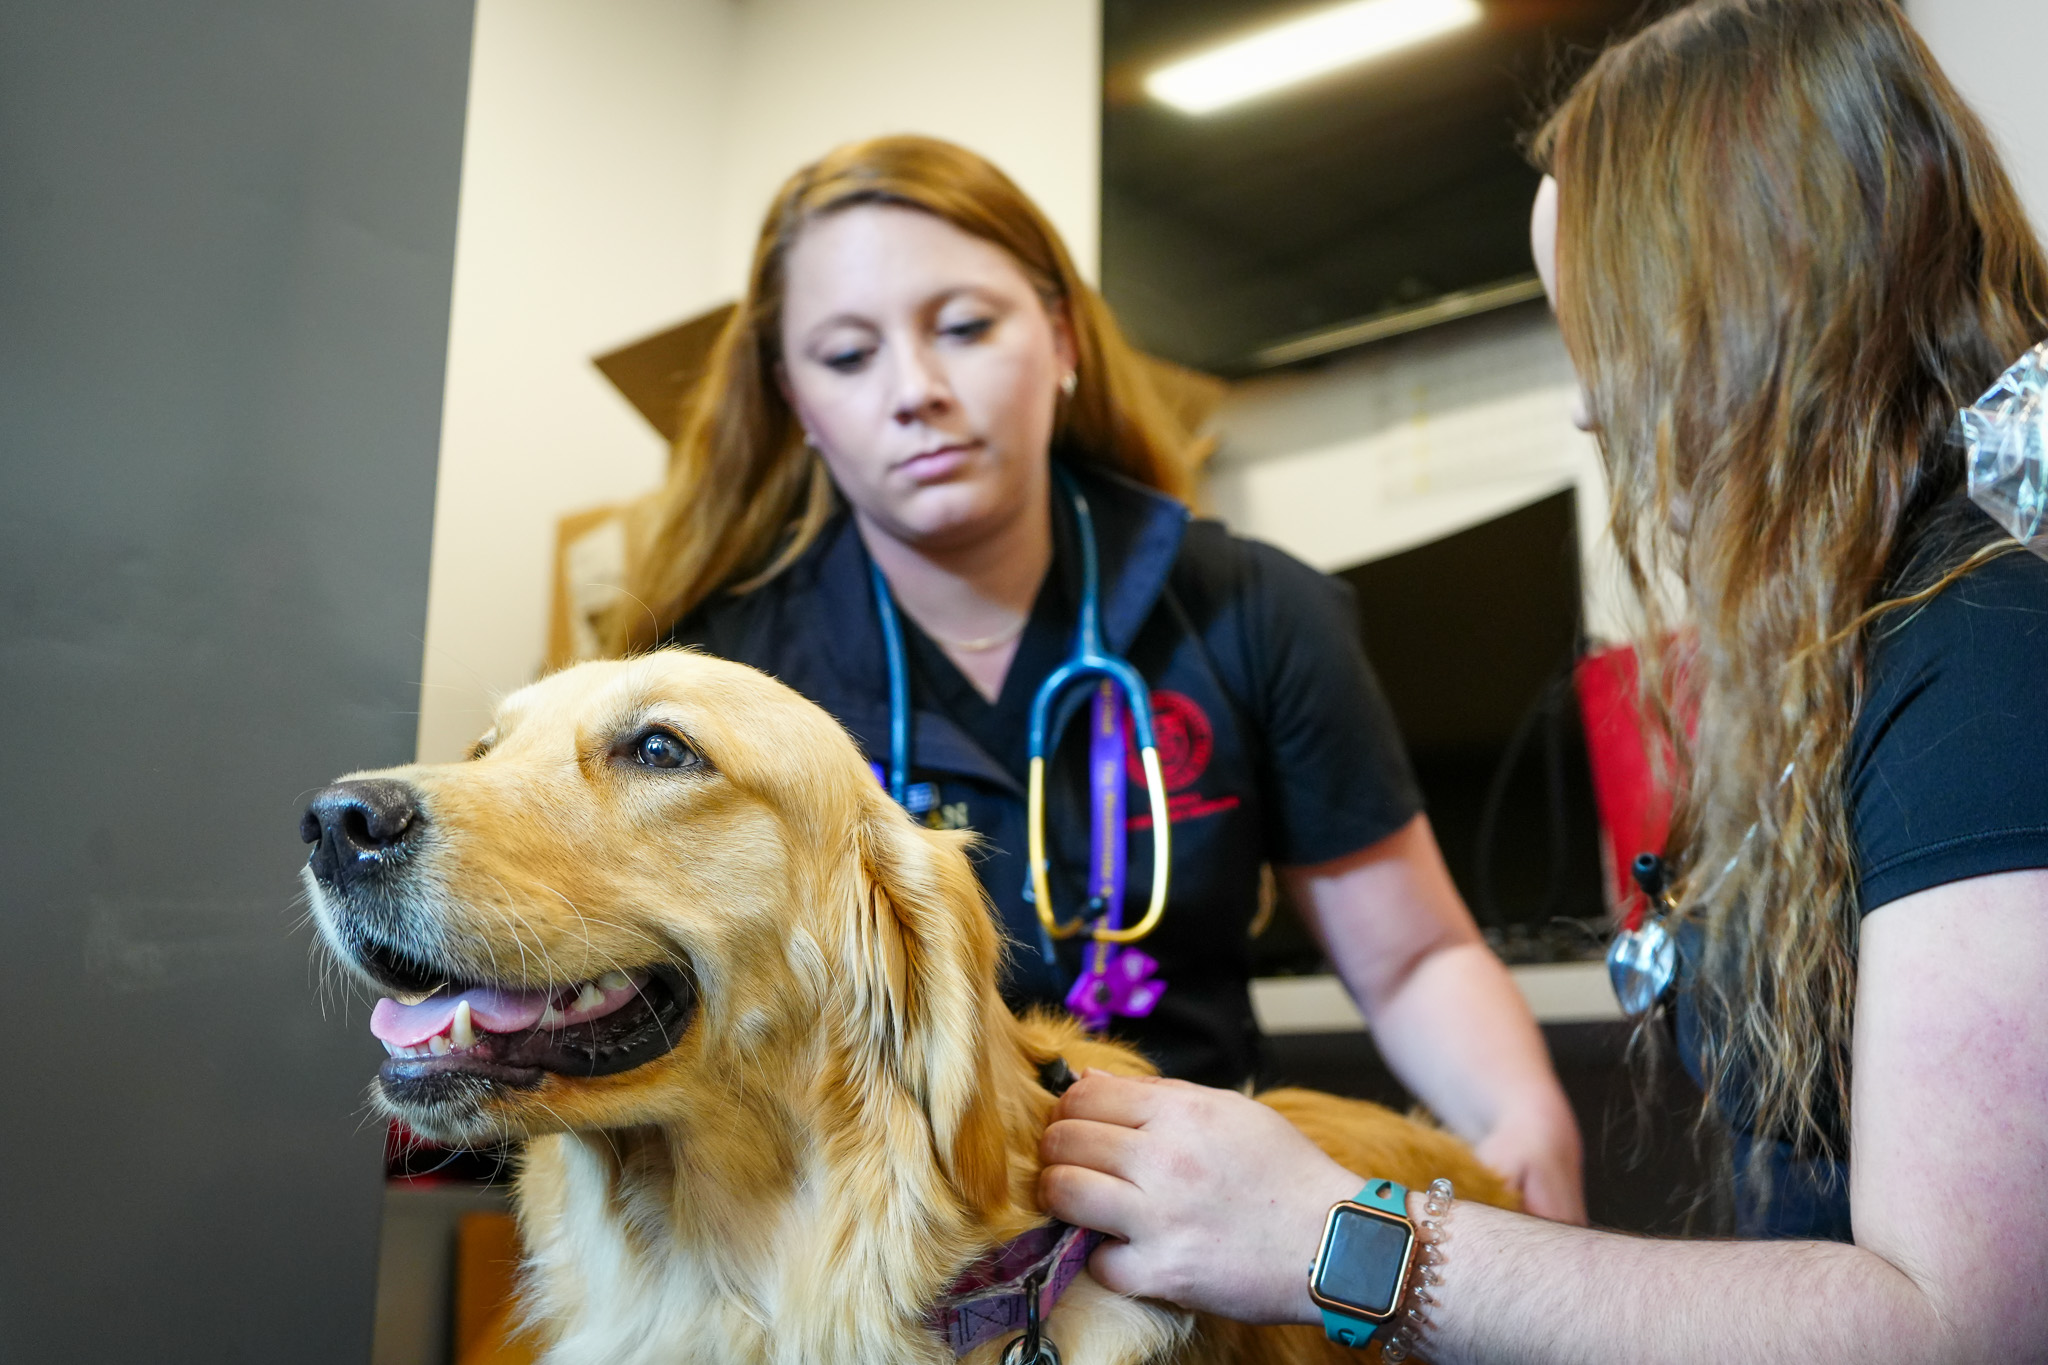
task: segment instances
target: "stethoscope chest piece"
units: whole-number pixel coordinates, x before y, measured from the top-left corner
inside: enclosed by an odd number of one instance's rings
[[[1607,948],[1606,961],[1611,984],[1624,1013],[1631,1019],[1641,1018],[1663,1001],[1674,987],[1678,972],[1677,946],[1659,910],[1665,904],[1666,870],[1660,857],[1645,852],[1636,859],[1630,871],[1649,902],[1639,926],[1617,932]]]
[[[1638,928],[1617,933],[1607,948],[1606,961],[1612,987],[1625,1014],[1631,1018],[1642,1017],[1670,992],[1677,975],[1676,943],[1660,918],[1646,918]]]

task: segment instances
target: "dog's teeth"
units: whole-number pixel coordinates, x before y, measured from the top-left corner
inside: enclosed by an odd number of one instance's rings
[[[610,992],[622,990],[628,988],[631,984],[630,979],[624,972],[615,970],[606,973],[598,978],[596,983],[603,991]]]
[[[538,1022],[539,1027],[546,1028],[558,1027],[565,1017],[562,1011],[551,1002],[544,1010]]]
[[[586,982],[571,1005],[571,1010],[586,1010],[600,1007],[604,1002],[604,994],[595,983]]]
[[[386,1049],[389,1056],[395,1057],[403,1055],[408,1051],[405,1047],[388,1042],[381,1043]]]
[[[430,1054],[437,1057],[447,1055],[451,1050],[450,1042],[446,1034],[437,1034],[429,1042],[428,1046]]]
[[[458,1050],[471,1048],[476,1044],[477,1038],[473,1024],[472,1009],[469,1001],[461,1000],[456,1007],[451,1028],[451,1039],[453,1047]]]

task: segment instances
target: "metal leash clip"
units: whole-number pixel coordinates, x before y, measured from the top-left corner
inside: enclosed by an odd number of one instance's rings
[[[1666,868],[1657,853],[1641,853],[1631,866],[1631,874],[1649,901],[1639,927],[1618,931],[1607,949],[1606,960],[1612,986],[1626,1016],[1639,1019],[1668,997],[1677,977],[1677,945],[1665,924],[1664,911],[1669,905]]]
[[[1030,1275],[1025,1282],[1026,1296],[1026,1323],[1024,1331],[1006,1346],[1001,1357],[1001,1365],[1062,1365],[1060,1353],[1050,1338],[1043,1334],[1041,1319],[1041,1296],[1043,1291],[1046,1269],[1042,1267]]]

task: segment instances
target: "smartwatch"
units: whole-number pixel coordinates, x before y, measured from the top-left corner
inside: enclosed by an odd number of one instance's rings
[[[1392,1181],[1374,1180],[1351,1200],[1336,1203],[1329,1212],[1320,1247],[1310,1270],[1308,1292],[1322,1313],[1326,1335],[1333,1342],[1353,1349],[1366,1347],[1379,1328],[1394,1320],[1416,1247],[1414,1228],[1406,1214],[1407,1188]]]

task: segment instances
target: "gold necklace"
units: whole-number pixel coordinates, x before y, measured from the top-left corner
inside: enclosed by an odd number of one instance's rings
[[[1000,632],[988,636],[965,640],[954,639],[943,635],[920,622],[920,626],[925,633],[941,645],[967,653],[985,652],[1007,644],[1019,638],[1028,625],[1029,617],[1028,613],[1012,626]]]

